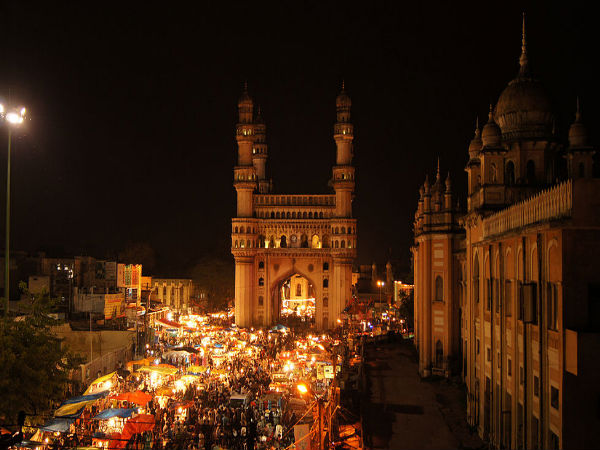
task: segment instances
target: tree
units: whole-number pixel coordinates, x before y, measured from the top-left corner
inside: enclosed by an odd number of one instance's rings
[[[204,256],[194,265],[190,271],[190,276],[198,286],[201,292],[205,293],[209,308],[213,310],[222,310],[226,308],[227,304],[234,296],[233,288],[234,284],[234,268],[233,263],[230,258],[221,258],[213,256]]]
[[[0,321],[0,393],[0,420],[6,423],[16,423],[19,410],[23,410],[29,415],[37,416],[49,410],[65,398],[67,388],[71,382],[69,378],[70,371],[78,366],[82,360],[61,346],[61,340],[52,334],[50,327],[58,323],[49,314],[55,304],[47,294],[32,296],[29,313],[23,318],[4,317]]]
[[[128,244],[118,255],[119,261],[126,264],[142,264],[144,273],[150,273],[154,270],[156,263],[156,255],[154,250],[148,243],[142,242]]]

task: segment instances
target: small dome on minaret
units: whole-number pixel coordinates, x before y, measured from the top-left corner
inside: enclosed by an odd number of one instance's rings
[[[469,150],[468,148],[470,158],[476,157],[479,152],[482,148],[481,131],[479,127],[479,118],[476,119],[476,124],[474,136],[469,145]]]
[[[451,192],[451,180],[450,173],[449,171],[445,181],[446,192]]]
[[[238,106],[240,106],[253,105],[253,101],[251,97],[249,96],[247,82],[248,81],[244,82],[244,88],[242,93],[238,101]]]
[[[488,116],[488,121],[484,127],[481,135],[482,139],[482,143],[484,147],[496,147],[500,146],[501,140],[501,132],[500,128],[495,121],[493,115],[492,106],[490,103],[490,108]]]
[[[569,143],[570,147],[584,147],[588,145],[588,135],[586,126],[582,123],[581,118],[581,114],[580,107],[579,98],[577,98],[577,104],[575,118],[575,122],[571,126],[568,133]]]
[[[336,106],[338,109],[343,108],[350,108],[351,106],[351,100],[345,90],[345,83],[346,82],[342,81],[342,86],[341,91],[337,97],[336,100]]]

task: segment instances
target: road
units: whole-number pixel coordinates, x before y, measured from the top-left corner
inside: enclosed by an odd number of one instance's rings
[[[365,403],[364,425],[366,447],[376,449],[447,449],[484,448],[484,444],[476,435],[471,434],[467,425],[464,407],[464,392],[458,384],[442,380],[423,380],[418,376],[415,350],[410,342],[386,344],[372,344],[366,348],[365,356],[367,388],[364,395]]]

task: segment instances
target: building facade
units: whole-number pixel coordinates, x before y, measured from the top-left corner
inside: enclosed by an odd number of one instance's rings
[[[192,279],[168,279],[152,278],[152,298],[155,298],[163,304],[163,305],[179,311],[184,311],[191,306],[191,298],[194,293],[194,285]]]
[[[415,336],[421,376],[460,374],[467,387],[467,411],[470,424],[496,448],[586,448],[600,439],[600,417],[597,406],[600,392],[596,351],[600,350],[600,265],[596,255],[600,254],[600,181],[594,161],[594,149],[589,144],[579,105],[566,143],[555,133],[554,114],[548,95],[530,71],[524,29],[519,72],[501,94],[481,131],[478,126],[469,147],[467,212],[460,212],[454,205],[449,177],[443,187],[439,175],[431,187],[426,179],[422,187],[415,219],[415,244],[413,248],[415,284]]]
[[[315,303],[315,320],[317,328],[325,329],[336,320],[351,298],[352,276],[352,265],[356,255],[357,236],[356,231],[357,222],[352,215],[352,202],[355,183],[355,171],[352,165],[353,149],[353,126],[350,122],[351,100],[343,88],[336,100],[337,120],[334,126],[334,138],[337,147],[336,164],[333,168],[331,183],[334,193],[321,195],[283,194],[272,193],[273,183],[266,176],[266,163],[268,155],[265,125],[260,112],[255,114],[253,101],[245,90],[238,103],[239,122],[236,128],[238,151],[237,164],[234,169],[234,185],[237,195],[237,215],[232,220],[232,253],[235,259],[235,320],[237,325],[243,327],[272,325],[278,321],[282,305],[281,286],[294,275],[302,275],[314,287]]]

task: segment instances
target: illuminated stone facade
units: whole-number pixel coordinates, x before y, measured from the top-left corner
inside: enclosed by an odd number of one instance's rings
[[[317,328],[326,329],[334,323],[351,298],[352,265],[356,256],[357,234],[357,221],[352,216],[352,202],[355,183],[355,170],[352,165],[353,149],[353,126],[350,122],[351,100],[343,88],[336,100],[337,120],[334,126],[334,138],[337,148],[336,164],[333,168],[331,183],[334,193],[319,195],[279,194],[272,193],[272,181],[266,178],[266,164],[268,153],[266,139],[266,127],[259,110],[255,115],[253,101],[245,90],[238,103],[239,121],[236,128],[238,159],[234,172],[234,184],[237,194],[237,216],[232,219],[232,253],[235,259],[235,321],[239,327],[268,326],[276,323],[280,317],[282,284],[295,274],[304,276],[314,288],[316,308],[315,319]]]
[[[540,83],[530,74],[524,32],[519,74],[504,90],[481,132],[478,128],[469,146],[467,212],[459,214],[448,180],[443,187],[439,176],[434,184],[423,184],[415,218],[414,272],[415,278],[415,343],[418,349],[421,376],[460,374],[467,387],[467,411],[470,424],[496,448],[588,448],[600,439],[597,403],[600,396],[597,355],[600,345],[600,200],[600,181],[593,163],[594,149],[589,145],[578,105],[566,146],[555,133],[553,109]]]

